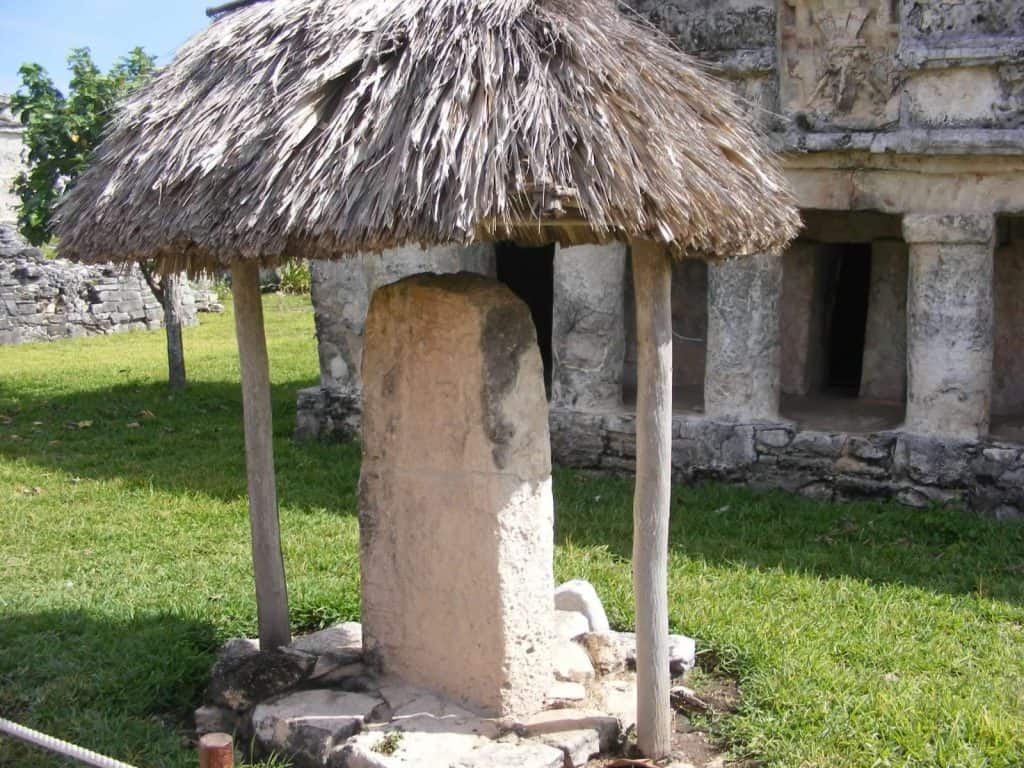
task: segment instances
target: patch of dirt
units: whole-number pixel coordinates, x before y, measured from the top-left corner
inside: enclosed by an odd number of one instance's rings
[[[671,759],[654,763],[638,760],[631,762],[622,758],[604,758],[590,762],[586,768],[643,768],[647,766],[658,766],[662,768],[760,768],[758,761],[746,760],[726,762],[724,749],[713,741],[707,729],[700,720],[696,724],[683,711],[675,714],[675,732],[673,736],[673,751]],[[694,692],[710,709],[709,715],[714,719],[726,717],[736,712],[741,702],[741,696],[737,682],[732,678],[719,674],[704,674],[694,684]],[[627,756],[636,757],[630,751],[627,747]]]

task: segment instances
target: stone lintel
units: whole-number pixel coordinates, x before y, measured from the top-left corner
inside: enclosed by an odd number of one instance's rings
[[[994,236],[995,222],[993,214],[976,214],[958,213],[936,214],[915,214],[905,214],[903,221],[904,240],[909,244],[981,244],[990,243]]]

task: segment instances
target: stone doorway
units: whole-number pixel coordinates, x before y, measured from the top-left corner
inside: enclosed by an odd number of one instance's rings
[[[1024,217],[1000,217],[997,221],[997,240],[994,258],[994,325],[995,329],[991,433],[993,437],[1014,442],[1024,442],[1024,302],[1021,298],[1024,293]]]
[[[544,370],[545,390],[550,401],[552,387],[553,360],[552,347],[555,245],[536,247],[521,246],[511,242],[502,242],[495,245],[497,279],[508,287],[528,305],[536,329]]]
[[[782,415],[807,428],[862,432],[897,428],[905,418],[908,355],[906,351],[908,250],[902,239],[901,217],[872,212],[838,212],[804,211],[805,232],[784,256],[782,316]]]

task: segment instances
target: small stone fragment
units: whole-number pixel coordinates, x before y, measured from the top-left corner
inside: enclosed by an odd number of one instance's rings
[[[552,662],[554,675],[557,680],[569,682],[585,683],[595,678],[595,671],[587,652],[581,645],[573,641],[558,640],[552,648]]]
[[[561,681],[556,681],[548,690],[546,697],[546,706],[550,709],[562,709],[577,705],[588,697],[586,689],[581,683]]]
[[[362,624],[351,622],[337,625],[321,631],[295,639],[291,647],[299,651],[319,656],[329,656],[343,660],[345,664],[354,663],[362,660]]]
[[[625,670],[630,661],[635,662],[635,637],[615,632],[592,632],[583,636],[580,641],[587,651],[594,666],[598,673],[605,675]]]
[[[600,739],[597,730],[586,729],[581,730],[557,732],[545,735],[537,739],[542,743],[560,750],[563,754],[565,762],[565,768],[583,768],[592,758],[601,754]]]
[[[573,640],[590,631],[590,623],[585,615],[577,611],[569,611],[557,610],[555,613],[555,622],[556,634],[559,638],[567,640]]]
[[[581,613],[587,618],[592,632],[609,631],[610,627],[603,605],[594,587],[589,582],[582,580],[574,580],[565,583],[555,590],[555,608],[564,611],[575,611]]]
[[[670,691],[670,697],[673,707],[678,711],[686,713],[694,713],[703,714],[709,711],[709,705],[705,702],[692,690],[684,686],[677,686]]]

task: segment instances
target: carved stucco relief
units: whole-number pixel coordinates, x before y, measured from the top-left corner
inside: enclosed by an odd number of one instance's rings
[[[842,129],[861,130],[878,129],[898,121],[901,78],[896,56],[899,44],[899,20],[891,0],[783,0],[780,23],[781,52],[780,81],[782,110],[814,130]]]

